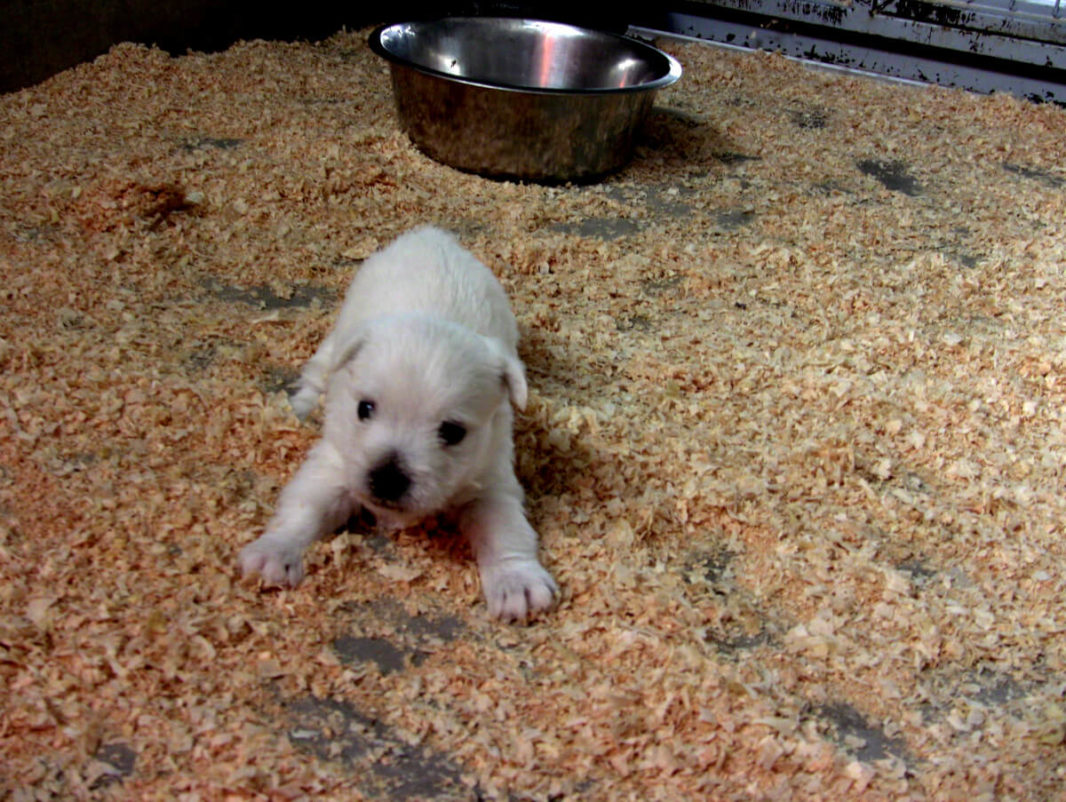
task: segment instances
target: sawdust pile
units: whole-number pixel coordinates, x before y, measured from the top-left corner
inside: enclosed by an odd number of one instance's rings
[[[783,59],[666,43],[687,68],[683,81],[662,94],[632,167],[595,186],[554,188],[490,182],[428,161],[395,129],[387,72],[356,32],[315,44],[242,43],[221,54],[178,57],[131,45],[0,101],[0,730],[0,791],[15,798],[770,799],[1062,799],[1066,778],[1066,493],[1066,175],[1061,166],[1066,116],[1060,108],[809,71]],[[388,536],[356,526],[311,550],[306,581],[297,591],[265,592],[235,576],[235,552],[261,531],[279,490],[316,435],[288,413],[284,388],[330,326],[332,308],[361,259],[402,231],[424,221],[450,228],[504,280],[520,321],[533,398],[517,429],[520,473],[548,564],[565,591],[560,608],[527,628],[488,622],[465,546],[445,524]]]

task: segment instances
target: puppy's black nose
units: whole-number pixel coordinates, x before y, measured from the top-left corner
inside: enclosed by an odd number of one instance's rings
[[[400,466],[395,455],[391,456],[371,470],[368,476],[368,483],[370,491],[374,497],[382,501],[391,502],[398,502],[407,491],[411,483],[410,477],[403,470]]]

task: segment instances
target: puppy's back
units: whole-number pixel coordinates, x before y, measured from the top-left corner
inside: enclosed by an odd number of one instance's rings
[[[355,328],[363,321],[398,314],[419,312],[457,322],[485,336],[498,339],[507,350],[513,352],[517,342],[517,327],[504,290],[490,269],[460,245],[451,234],[432,226],[424,226],[403,234],[388,246],[367,259],[352,281],[337,323],[338,334],[344,339],[341,329]]]
[[[403,234],[388,246],[367,259],[353,278],[333,329],[303,369],[297,392],[289,399],[296,414],[303,419],[316,406],[329,376],[348,351],[348,346],[357,340],[364,323],[380,318],[414,313],[448,320],[496,341],[504,353],[517,361],[517,326],[503,288],[489,269],[461,246],[451,234],[431,226],[424,226]]]

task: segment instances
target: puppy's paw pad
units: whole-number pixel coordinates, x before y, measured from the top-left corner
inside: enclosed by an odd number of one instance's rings
[[[508,621],[520,621],[539,611],[546,609],[553,603],[558,588],[553,578],[538,562],[531,560],[515,563],[509,563],[485,569],[482,574],[483,586],[490,613],[493,617]]]
[[[259,574],[266,585],[290,586],[295,587],[303,578],[302,550],[270,539],[264,536],[245,547],[240,553],[239,562],[243,576]]]

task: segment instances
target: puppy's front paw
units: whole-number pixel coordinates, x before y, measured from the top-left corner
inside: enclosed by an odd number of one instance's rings
[[[265,535],[242,549],[238,558],[244,576],[259,574],[266,585],[287,585],[293,587],[299,584],[303,576],[302,549]]]
[[[559,588],[549,573],[535,560],[520,560],[503,562],[482,568],[481,575],[484,592],[490,614],[494,617],[507,621],[524,620],[531,615],[550,606]]]

